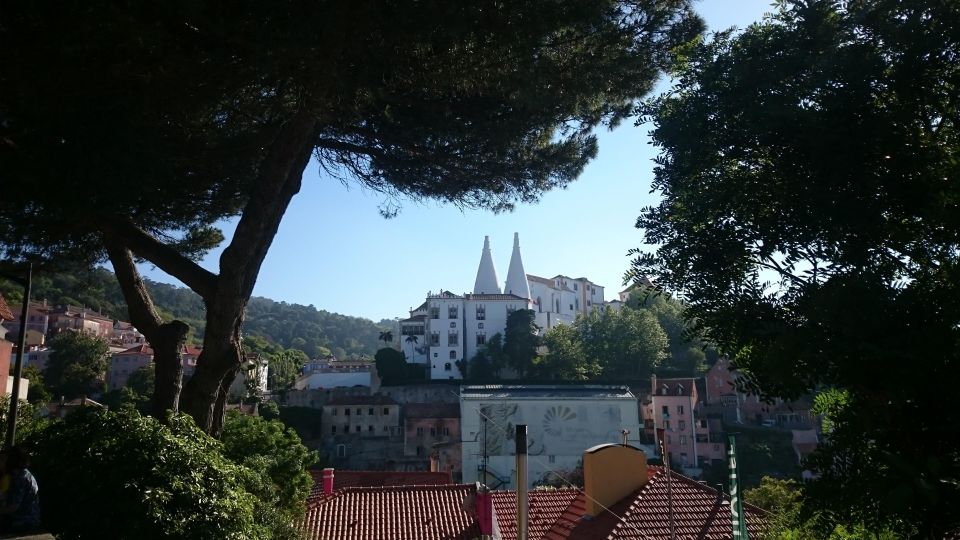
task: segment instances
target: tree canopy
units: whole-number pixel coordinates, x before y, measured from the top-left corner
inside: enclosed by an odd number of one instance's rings
[[[84,395],[100,394],[104,388],[104,378],[109,362],[109,348],[106,342],[95,336],[82,332],[65,331],[55,336],[50,342],[51,352],[42,375],[45,383],[56,399],[61,396],[71,399]]]
[[[642,106],[643,119],[653,122],[652,139],[658,149],[653,187],[663,195],[662,203],[644,210],[637,222],[651,247],[636,259],[632,274],[656,276],[656,283],[686,299],[690,315],[720,349],[731,354],[748,390],[784,398],[834,387],[844,399],[831,402],[832,428],[813,463],[822,477],[807,489],[806,505],[836,523],[864,523],[871,531],[889,527],[900,535],[934,537],[959,524],[960,490],[960,415],[948,400],[960,372],[960,180],[960,114],[957,89],[960,85],[960,6],[955,2],[878,0],[781,2],[774,16],[739,33],[728,32],[678,50],[674,88]]]
[[[0,35],[0,169],[6,194],[0,201],[0,248],[5,259],[77,260],[92,263],[110,258],[134,322],[154,346],[157,373],[156,414],[180,406],[210,432],[220,432],[225,391],[241,363],[240,326],[261,265],[311,157],[332,176],[355,181],[389,196],[430,197],[455,204],[503,210],[573,181],[598,151],[594,128],[621,122],[671,61],[670,51],[692,39],[703,27],[686,0],[424,3],[238,2],[227,10],[180,0],[160,8],[72,3],[64,4],[22,3],[9,6]],[[204,347],[193,376],[182,389],[176,355],[190,329],[184,322],[162,320],[134,264],[139,257],[157,265],[203,297],[206,309]],[[240,217],[215,274],[192,260],[224,237],[211,226],[220,218],[236,215]]]

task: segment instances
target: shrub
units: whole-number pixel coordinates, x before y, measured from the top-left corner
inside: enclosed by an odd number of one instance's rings
[[[37,433],[29,442],[35,456],[33,470],[38,480],[45,523],[59,539],[135,538],[140,539],[270,539],[270,532],[253,517],[258,500],[245,487],[251,480],[251,471],[230,461],[222,453],[222,445],[199,430],[190,418],[184,415],[173,416],[168,427],[131,409],[111,411],[89,409],[77,412]]]
[[[272,537],[276,540],[298,537],[294,525],[302,521],[305,510],[305,501],[310,491],[313,481],[306,469],[317,461],[317,454],[304,446],[295,431],[286,427],[282,422],[246,415],[231,411],[227,416],[221,440],[224,448],[224,455],[247,468],[251,474],[247,479],[246,489],[259,498],[258,513],[263,524],[271,530]]]

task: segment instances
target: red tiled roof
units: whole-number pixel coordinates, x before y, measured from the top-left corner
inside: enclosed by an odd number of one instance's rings
[[[404,416],[408,418],[461,418],[460,407],[459,403],[412,403],[404,406]]]
[[[134,354],[140,354],[153,355],[154,353],[152,349],[148,345],[144,344],[141,344],[116,354],[115,356],[119,355]]]
[[[667,486],[666,476],[660,467],[650,467],[650,479],[640,490],[610,506],[608,510],[597,516],[586,517],[586,495],[574,489],[536,490],[529,493],[529,539],[534,540],[642,540],[670,538]],[[715,490],[677,473],[672,473],[674,519],[677,538],[704,540],[732,539],[729,499],[725,494],[719,497]],[[504,540],[517,539],[514,492],[493,492],[498,525]],[[744,503],[750,535],[759,537],[764,527],[765,511]]]
[[[185,345],[183,349],[182,353],[192,356],[198,357],[202,351],[202,348],[197,347],[192,345]]]
[[[575,489],[557,489],[553,490],[535,490],[528,493],[528,537],[532,540],[537,540],[554,537],[547,535],[581,493]],[[502,540],[515,540],[518,536],[516,517],[516,491],[493,491],[492,497],[495,513]]]
[[[464,500],[476,494],[474,485],[459,485],[437,486],[407,486],[364,488],[348,488],[336,491],[333,495],[320,499],[308,510],[305,523],[305,537],[314,540],[336,539],[341,540],[470,540],[480,536],[479,526],[472,514],[464,509]]]
[[[335,470],[334,475],[334,490],[357,487],[402,486],[447,485],[452,484],[451,472],[410,471],[363,471]],[[309,470],[314,482],[307,500],[308,504],[316,501],[322,497],[322,470]]]
[[[682,378],[664,379],[658,378],[656,382],[656,388],[655,395],[678,396],[676,395],[687,396],[692,395],[692,391],[695,386],[695,380],[691,378]],[[664,387],[666,387],[666,393],[663,392]]]
[[[14,316],[11,310],[2,295],[0,295],[0,321],[6,320],[10,321],[14,320]]]

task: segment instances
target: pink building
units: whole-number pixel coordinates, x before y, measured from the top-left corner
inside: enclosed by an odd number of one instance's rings
[[[642,410],[646,431],[651,434],[662,433],[662,440],[670,457],[671,465],[675,468],[681,468],[693,476],[699,475],[701,467],[713,460],[724,460],[725,446],[722,433],[716,430],[712,431],[702,412],[702,406],[696,378],[684,378],[658,379],[654,374],[651,378],[651,394],[649,400],[644,403]]]
[[[126,386],[130,375],[137,370],[144,367],[151,367],[153,359],[153,351],[149,346],[141,344],[114,355],[109,366],[108,374],[109,390],[115,390]]]
[[[429,470],[449,473],[456,479],[461,478],[462,472],[460,424],[460,405],[455,403],[437,403],[431,404],[415,403],[405,405],[403,410],[404,420],[404,457],[421,457],[425,464],[429,463]]]

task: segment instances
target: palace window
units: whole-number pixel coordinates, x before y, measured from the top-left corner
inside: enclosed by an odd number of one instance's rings
[[[456,358],[456,352],[455,350],[451,350],[450,352],[449,350],[449,358],[453,360],[457,359]]]
[[[685,430],[685,421],[683,420],[679,420],[678,423],[678,429],[682,431]]]
[[[485,320],[485,306],[483,305],[477,305],[476,308],[476,320]]]
[[[375,428],[373,427],[375,426],[371,425],[369,426],[368,427],[368,432],[373,433]]]
[[[383,408],[383,415],[389,415],[389,408]]]
[[[361,408],[357,408],[356,411],[356,415],[360,416],[361,414],[362,416],[362,410]]]
[[[430,317],[432,319],[439,319],[439,307],[435,306],[431,306],[429,309]]]
[[[368,415],[374,415],[374,410],[373,408],[369,408],[368,413]]]
[[[663,423],[663,428],[666,430],[670,430],[670,421],[668,420],[664,420]]]
[[[449,306],[448,311],[448,318],[451,319],[457,319],[458,317],[458,307],[456,306]]]
[[[430,341],[430,345],[439,345],[439,332],[433,331],[435,332],[432,332]]]
[[[677,411],[680,415],[684,414],[684,406],[680,405],[678,406],[677,407]]]
[[[331,427],[331,432],[332,434],[336,434],[337,432],[337,428],[335,425]]]
[[[454,322],[450,322],[450,328],[456,328],[456,324],[458,323]]]
[[[355,425],[355,430],[358,434],[361,430],[361,426],[359,425],[358,425],[356,427]]]
[[[457,346],[459,343],[459,336],[458,332],[452,331],[448,333],[448,346]]]
[[[484,323],[478,323],[478,326],[477,324],[478,329],[484,329]]]
[[[478,333],[476,336],[476,344],[479,346],[485,345],[486,341],[486,337],[485,333]]]

